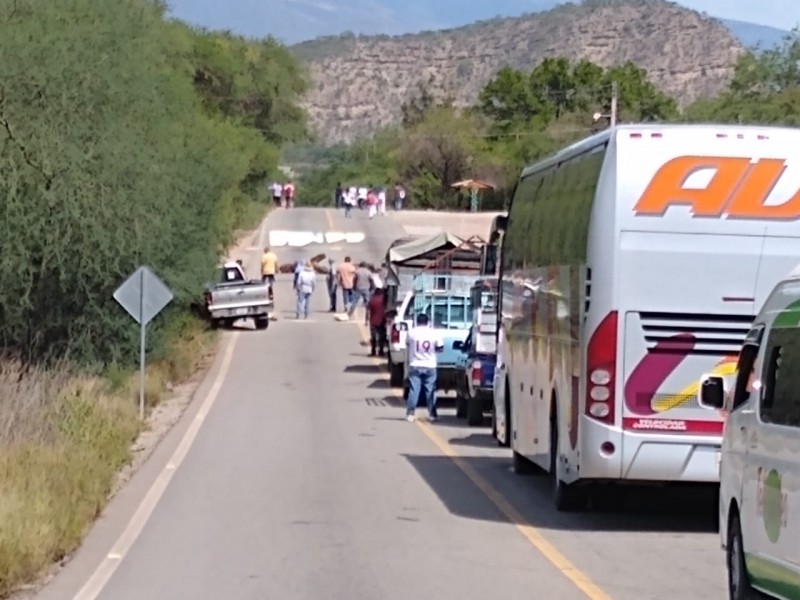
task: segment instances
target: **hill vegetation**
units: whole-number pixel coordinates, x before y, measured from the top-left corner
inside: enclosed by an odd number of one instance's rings
[[[325,166],[308,172],[303,181],[304,198],[313,203],[330,205],[336,183],[387,185],[403,182],[413,208],[466,208],[469,200],[451,184],[472,177],[494,183],[496,190],[482,195],[484,209],[502,209],[522,167],[595,131],[607,127],[612,83],[616,81],[619,94],[619,117],[621,122],[708,122],[800,125],[800,38],[796,34],[781,47],[763,53],[741,55],[729,86],[715,97],[701,99],[684,108],[649,81],[646,71],[631,63],[608,69],[584,60],[546,59],[529,72],[504,67],[480,92],[474,105],[465,109],[447,101],[438,101],[424,89],[400,108],[402,123],[384,128],[372,137],[328,148],[297,146],[292,151],[295,161]],[[591,115],[596,111],[605,116],[595,122]]]
[[[730,81],[736,62],[746,49],[719,21],[663,0],[585,0],[579,5],[564,5],[544,13],[481,22],[457,29],[400,36],[355,36],[351,34],[315,40],[294,46],[292,50],[308,64],[313,83],[304,99],[313,130],[324,144],[346,143],[401,121],[400,107],[415,95],[420,85],[425,85],[438,101],[451,99],[456,106],[474,105],[482,88],[505,66],[529,72],[544,59],[562,57],[572,61],[587,60],[606,68],[631,62],[646,70],[656,88],[674,98],[683,107],[699,98],[720,93]]]
[[[271,40],[252,42],[231,35],[200,32],[164,18],[164,5],[150,0],[76,0],[50,3],[33,0],[0,0],[0,171],[4,234],[0,238],[0,483],[0,596],[36,576],[44,566],[69,554],[103,504],[118,468],[128,460],[129,445],[140,429],[129,379],[139,329],[111,297],[116,287],[142,263],[151,266],[176,294],[172,305],[149,327],[150,374],[146,400],[155,404],[167,386],[188,378],[209,348],[209,338],[188,311],[239,228],[253,226],[267,208],[258,194],[267,175],[274,176],[282,144],[305,136],[305,119],[298,100],[307,88],[303,70],[288,50]]]

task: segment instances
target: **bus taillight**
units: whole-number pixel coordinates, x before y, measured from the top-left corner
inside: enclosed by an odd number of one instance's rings
[[[588,343],[587,354],[586,414],[592,418],[608,424],[613,424],[615,417],[615,400],[614,396],[616,365],[617,341],[617,311],[612,311],[604,318],[595,331]]]

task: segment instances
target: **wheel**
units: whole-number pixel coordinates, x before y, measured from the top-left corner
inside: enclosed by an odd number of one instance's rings
[[[498,439],[499,446],[506,447],[510,446],[511,438],[511,406],[510,397],[508,391],[508,386],[506,385],[504,396],[505,419],[504,422],[504,441],[501,443]]]
[[[525,457],[517,452],[513,450],[512,459],[512,469],[515,474],[522,476],[532,475],[537,472],[537,467]]]
[[[455,402],[456,408],[456,417],[460,419],[466,418],[467,414],[467,401],[460,391],[459,393],[458,391]]]
[[[728,528],[728,535],[726,555],[729,595],[730,600],[756,600],[760,596],[752,586],[746,569],[740,521],[737,511],[731,516]]]
[[[390,387],[402,387],[404,375],[403,371],[404,369],[402,364],[396,364],[391,362],[391,359],[389,359],[390,381]]]
[[[551,421],[550,434],[551,443],[550,450],[550,473],[552,484],[552,492],[554,504],[557,510],[563,512],[569,512],[581,510],[586,506],[588,498],[585,489],[574,485],[568,485],[561,480],[558,474],[558,439],[557,414],[554,415]]]
[[[262,317],[264,318],[259,318],[255,320],[255,326],[257,330],[266,330],[269,326],[269,318],[267,317]]]
[[[493,409],[491,415],[491,434],[494,439],[497,440],[497,426],[496,413]]]
[[[467,414],[467,424],[472,427],[483,425],[483,403],[479,397],[472,396],[467,398],[466,402]]]
[[[210,320],[209,325],[210,329],[214,330],[218,330],[219,329],[221,324],[219,320],[217,319],[214,319]]]

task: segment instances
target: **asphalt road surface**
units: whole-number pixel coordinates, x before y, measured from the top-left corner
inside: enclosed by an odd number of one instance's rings
[[[495,445],[487,428],[468,428],[455,419],[451,401],[443,400],[442,422],[432,423],[404,421],[402,405],[377,362],[368,356],[359,319],[341,324],[329,315],[324,281],[320,280],[309,321],[295,321],[289,275],[280,276],[276,293],[279,320],[260,333],[243,324],[240,330],[224,333],[218,358],[183,418],[99,520],[80,552],[38,596],[39,600],[328,600],[409,600],[419,598],[474,600],[586,599],[634,600],[725,597],[723,556],[714,527],[714,499],[701,494],[638,492],[602,512],[573,515],[554,512],[543,477],[520,478],[511,472],[509,451]],[[359,244],[276,249],[283,262],[322,253],[378,261],[391,241],[405,232],[392,214],[369,221],[362,212],[347,220],[333,210],[297,209],[272,213],[266,230],[365,232],[367,239]],[[247,267],[255,274],[262,240],[257,234]]]

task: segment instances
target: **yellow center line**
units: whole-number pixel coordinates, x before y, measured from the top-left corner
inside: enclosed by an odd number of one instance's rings
[[[591,600],[611,600],[610,596],[574,565],[551,543],[539,529],[529,523],[519,511],[495,488],[470,465],[447,441],[442,438],[430,424],[422,421],[416,421],[417,426],[442,453],[453,461],[468,478],[496,507],[515,528],[563,575],[585,594]],[[369,342],[369,330],[359,321],[358,326],[364,342]],[[376,357],[375,362],[385,370],[385,363]]]

